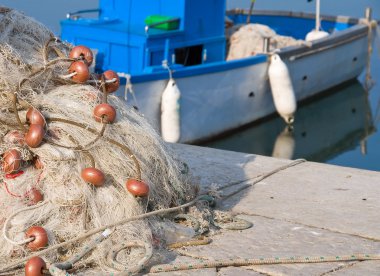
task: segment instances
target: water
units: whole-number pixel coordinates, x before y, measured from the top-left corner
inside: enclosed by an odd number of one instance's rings
[[[211,142],[205,145],[218,148],[264,155],[293,158],[300,158],[333,164],[380,171],[380,132],[378,131],[380,118],[379,104],[380,100],[380,49],[375,49],[371,61],[371,70],[375,85],[367,92],[363,87],[364,73],[359,77],[359,81],[354,82],[349,85],[335,89],[325,96],[315,101],[307,103],[300,107],[296,115],[297,120],[292,130],[287,129],[282,120],[276,117],[243,130],[221,140]],[[99,1],[80,1],[66,0],[62,1],[42,0],[0,0],[0,4],[20,10],[42,22],[54,32],[59,35],[60,31],[59,20],[64,18],[68,12],[84,9],[96,8]],[[321,0],[321,13],[331,15],[345,15],[355,17],[363,17],[366,7],[372,7],[374,18],[380,19],[380,0]],[[255,9],[270,9],[314,12],[315,2],[310,3],[305,0],[290,0],[286,1],[270,0],[256,0]],[[226,2],[229,8],[239,7],[248,8],[251,0],[231,0]],[[379,48],[380,40],[377,44]]]

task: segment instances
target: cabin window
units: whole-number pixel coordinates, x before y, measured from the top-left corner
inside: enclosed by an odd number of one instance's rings
[[[180,48],[175,49],[175,63],[177,64],[181,64],[185,66],[189,66],[201,64],[202,62],[203,45],[197,45],[193,46]]]

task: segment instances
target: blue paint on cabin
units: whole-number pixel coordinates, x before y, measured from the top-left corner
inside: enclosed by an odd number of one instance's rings
[[[239,60],[226,62],[226,42],[224,30],[225,8],[225,1],[219,0],[100,0],[99,13],[98,18],[89,18],[75,17],[61,21],[62,33],[62,38],[76,45],[82,44],[97,50],[96,61],[96,71],[104,71],[110,69],[123,73],[131,74],[134,83],[162,79],[168,79],[168,73],[161,63],[166,60],[173,71],[173,77],[189,77],[199,74],[206,74],[248,66],[267,61],[266,55],[259,55]],[[267,25],[273,29],[279,34],[293,37],[297,39],[304,39],[307,33],[314,29],[315,20],[289,16],[253,15],[250,22]],[[161,29],[153,27],[146,31],[145,18],[156,15],[169,17],[178,22],[178,29]],[[348,23],[340,23],[322,20],[322,29],[331,33],[332,32],[350,27]],[[245,24],[247,15],[242,14],[230,15],[235,24]],[[126,82],[122,77],[121,82]]]
[[[225,1],[214,0],[100,0],[100,7],[99,17],[95,19],[83,18],[61,20],[62,38],[76,45],[82,44],[98,50],[96,70],[102,71],[111,68],[116,71],[132,74],[152,73],[156,70],[162,70],[162,61],[167,60],[170,64],[174,63],[185,66],[211,63],[225,60],[225,46],[224,27]],[[179,20],[179,28],[175,30],[166,30],[151,28],[146,33],[145,29],[146,25],[144,21],[147,17],[153,15],[169,16]]]

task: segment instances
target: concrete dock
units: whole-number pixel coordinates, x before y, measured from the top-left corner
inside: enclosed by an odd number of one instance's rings
[[[220,234],[213,236],[211,244],[186,248],[187,256],[176,255],[171,263],[196,262],[200,259],[207,260],[234,258],[280,257],[301,256],[328,256],[347,255],[359,253],[372,254],[380,254],[380,173],[376,172],[309,162],[304,162],[277,172],[252,186],[218,203],[216,209],[227,210],[253,223],[253,227],[243,231],[222,230]],[[223,193],[231,193],[246,184],[250,184],[263,175],[293,161],[185,145],[171,145],[181,158],[188,164],[193,174],[199,181],[204,191],[211,187],[239,181],[243,181],[223,191]],[[263,265],[239,267],[213,268],[163,273],[158,275],[309,275],[380,275],[380,261],[344,262],[301,264]]]

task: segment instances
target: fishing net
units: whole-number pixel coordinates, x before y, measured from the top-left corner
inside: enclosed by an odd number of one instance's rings
[[[92,75],[88,81],[79,83],[73,81],[75,74],[67,71],[74,59],[68,57],[73,47],[56,39],[48,29],[34,20],[16,11],[0,7],[0,151],[4,171],[0,177],[0,225],[3,230],[0,240],[0,272],[21,275],[25,259],[44,249],[43,257],[47,263],[63,263],[69,260],[89,275],[90,271],[97,275],[122,270],[129,271],[148,255],[155,240],[164,238],[165,227],[169,227],[171,223],[158,216],[122,224],[117,222],[152,211],[178,206],[195,198],[197,190],[191,181],[186,165],[178,160],[144,118],[132,108],[128,108],[123,101],[107,93],[105,79]],[[27,110],[36,110],[43,119],[43,140],[41,144],[31,146],[26,142],[28,134],[32,135],[33,122],[26,122]],[[25,236],[29,229],[36,226],[41,227],[47,232],[48,245],[34,252],[29,245],[37,240],[38,235]],[[94,119],[93,110],[100,104],[110,104],[116,111],[116,121],[109,123],[103,115],[99,122]],[[96,186],[84,181],[81,174],[85,168],[95,168],[104,173],[104,184]],[[134,196],[124,185],[129,178],[144,183],[150,188],[147,196]],[[84,234],[108,225],[114,225],[91,236]],[[53,247],[71,240],[76,240],[61,247]],[[141,248],[132,252],[131,247]],[[19,262],[23,264],[11,266]]]
[[[259,24],[248,24],[246,25],[239,25],[231,27],[229,31],[229,49],[228,53],[227,60],[232,60],[239,59],[256,55],[264,52],[263,46],[265,38],[270,38],[269,52],[285,47],[295,45],[300,45],[304,43],[302,40],[297,40],[293,38],[288,36],[284,36],[277,34],[274,30],[269,27],[265,25]]]

